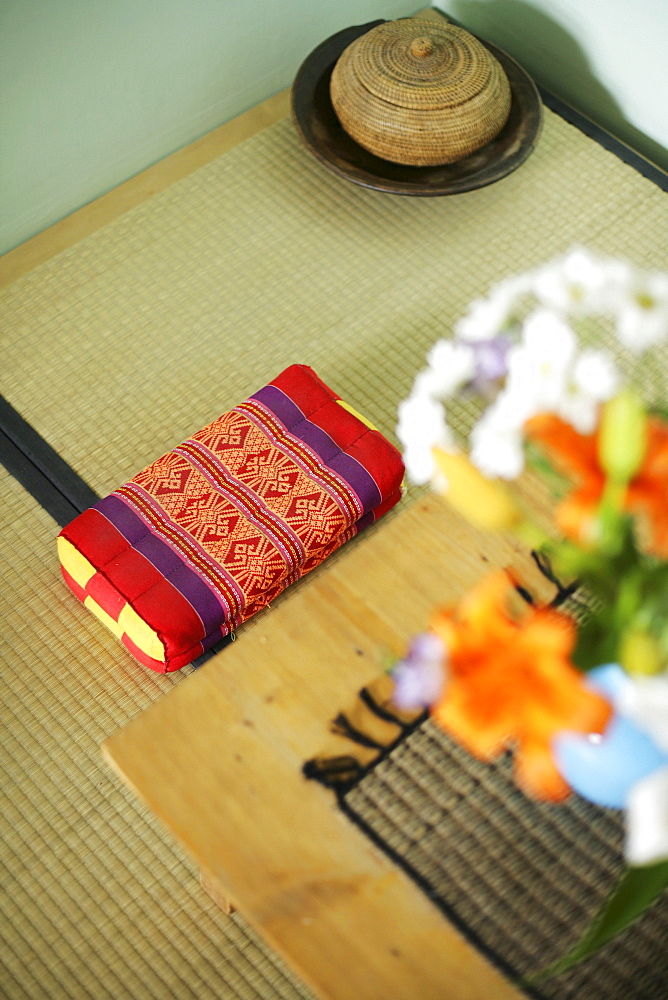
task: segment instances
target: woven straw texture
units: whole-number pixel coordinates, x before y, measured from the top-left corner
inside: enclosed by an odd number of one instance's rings
[[[549,111],[538,148],[522,168],[498,184],[458,197],[423,200],[386,196],[343,182],[322,167],[302,148],[289,121],[282,121],[139,206],[5,289],[0,300],[3,358],[0,391],[98,493],[104,494],[294,362],[308,363],[340,394],[392,437],[398,400],[406,395],[428,348],[490,284],[578,243],[628,257],[641,265],[668,267],[666,197],[650,183]],[[3,477],[4,737],[1,747],[4,784],[3,990],[13,997],[293,997],[304,995],[237,919],[227,920],[201,894],[191,867],[99,761],[99,742],[184,677],[158,677],[137,666],[98,622],[79,608],[59,580],[54,546],[55,524],[11,479]]]
[[[228,919],[199,887],[197,873],[150,816],[100,762],[99,743],[185,676],[189,667],[174,679],[145,670],[123,653],[112,635],[76,607],[76,600],[63,592],[54,555],[55,523],[4,470],[0,470],[2,559],[0,598],[2,685],[0,764],[2,771],[2,873],[0,943],[0,995],[9,998],[40,998],[165,1000],[169,997],[226,1000],[296,1000],[310,997],[237,915]]]
[[[477,39],[461,28],[431,20],[410,18],[382,24],[354,41],[341,55],[332,73],[330,89],[332,104],[343,128],[363,147],[382,158],[404,164],[421,166],[451,163],[468,155],[494,138],[504,126],[510,113],[511,97],[509,82],[499,62]]]
[[[421,727],[347,795],[346,802],[354,818],[363,821],[384,844],[402,858],[414,876],[427,882],[449,916],[513,979],[537,974],[567,953],[602,904],[621,872],[622,819],[618,811],[598,809],[575,796],[559,807],[535,803],[519,792],[513,782],[509,758],[496,767],[475,760],[430,722]],[[545,1000],[665,1000],[668,981],[668,895],[664,895],[639,921],[584,964],[533,986],[533,996]]]
[[[630,258],[640,265],[668,268],[667,199],[659,189],[548,110],[537,150],[519,170],[493,186],[458,196],[424,200],[384,195],[349,184],[332,175],[305,151],[286,119],[202,168],[11,285],[0,296],[2,355],[0,391],[100,495],[108,492],[294,362],[308,363],[345,399],[390,436],[394,432],[397,402],[406,395],[432,341],[449,331],[471,301],[502,277],[538,263],[576,243]]]

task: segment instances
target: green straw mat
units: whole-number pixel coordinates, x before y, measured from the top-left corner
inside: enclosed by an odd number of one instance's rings
[[[79,608],[60,580],[54,546],[57,526],[16,481],[0,469],[2,547],[0,601],[2,679],[0,765],[2,773],[0,927],[0,995],[13,1000],[71,998],[154,1000],[297,1000],[311,997],[238,916],[226,917],[199,886],[197,872],[159,825],[102,763],[99,743],[185,677],[189,668],[174,677],[155,674],[134,663],[109,633]]]
[[[668,268],[668,201],[657,187],[546,108],[544,129],[534,153],[519,170],[492,186],[458,196],[421,199],[384,195],[349,184],[326,171],[302,146],[289,120],[281,121],[167,189],[14,283],[0,295],[3,364],[0,373],[0,391],[97,492],[103,495],[294,362],[309,363],[327,383],[389,435],[395,430],[397,403],[406,395],[431,343],[449,331],[471,301],[501,277],[535,265],[576,243],[633,259],[637,264]]]

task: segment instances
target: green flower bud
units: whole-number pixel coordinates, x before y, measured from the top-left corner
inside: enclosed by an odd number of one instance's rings
[[[663,668],[660,646],[656,639],[646,632],[632,628],[625,633],[620,643],[619,658],[620,664],[629,674],[651,676],[659,673]]]
[[[598,454],[601,467],[608,477],[616,483],[626,484],[636,475],[642,465],[647,446],[647,418],[643,404],[631,390],[624,390],[605,404],[603,408],[598,445]]]

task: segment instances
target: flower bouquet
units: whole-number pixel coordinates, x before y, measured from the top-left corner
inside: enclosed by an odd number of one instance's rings
[[[668,883],[668,410],[664,409],[665,386],[652,386],[651,372],[660,370],[656,356],[668,339],[668,275],[646,271],[578,248],[536,269],[500,282],[458,322],[453,337],[435,343],[408,399],[400,403],[398,429],[409,479],[444,494],[461,513],[485,530],[512,532],[531,548],[540,568],[557,586],[557,598],[549,607],[536,606],[520,582],[501,570],[484,579],[455,606],[436,610],[427,633],[415,637],[405,659],[393,668],[395,702],[402,708],[428,707],[435,721],[474,755],[489,761],[511,748],[517,783],[527,794],[555,803],[575,792],[599,805],[626,811],[625,874],[582,940],[552,971],[560,971],[588,956],[645,910]],[[527,468],[549,485],[552,498],[547,523],[526,503],[516,482]],[[455,433],[450,415],[462,404],[473,416],[462,433]],[[582,593],[579,614],[569,613],[563,598]]]

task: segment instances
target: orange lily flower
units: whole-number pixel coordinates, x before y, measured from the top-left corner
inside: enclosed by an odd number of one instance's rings
[[[491,761],[509,746],[514,746],[515,777],[521,787],[536,798],[557,802],[568,796],[570,789],[553,763],[550,742],[562,729],[586,733],[602,732],[612,712],[607,700],[585,687],[583,675],[569,661],[575,638],[575,626],[569,618],[553,609],[536,609],[524,606],[517,615],[510,612],[510,597],[517,596],[508,578],[500,572],[487,578],[467,595],[455,610],[440,612],[431,626],[447,647],[447,681],[443,696],[433,710],[434,719],[473,755]]]
[[[576,489],[559,504],[555,512],[555,522],[560,531],[569,538],[585,544],[591,539],[594,519],[605,487],[606,479],[598,458],[598,433],[582,436],[573,427],[551,413],[533,417],[525,427],[526,438],[540,445],[558,469],[577,483]],[[624,510],[641,517],[647,529],[647,548],[660,557],[668,557],[668,426],[657,417],[649,417],[647,427],[647,447],[641,467],[628,486],[624,501]]]

